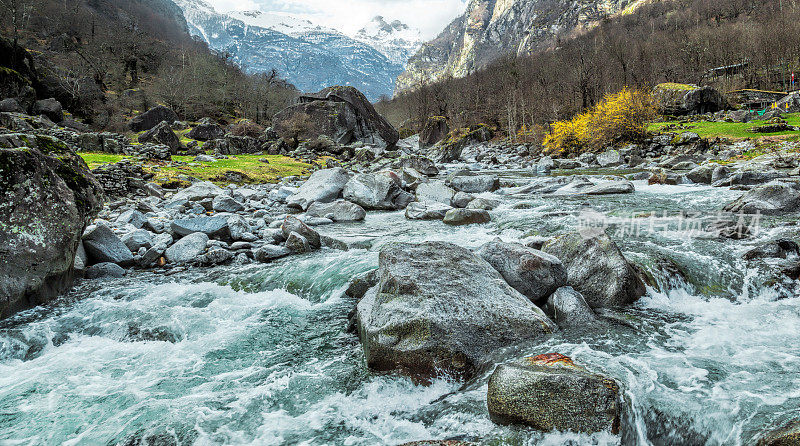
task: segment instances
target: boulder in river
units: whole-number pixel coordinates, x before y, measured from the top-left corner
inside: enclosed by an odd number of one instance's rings
[[[545,243],[541,250],[558,258],[566,265],[568,276],[567,283],[583,295],[591,308],[606,308],[621,307],[634,302],[645,293],[645,286],[634,268],[625,258],[615,243],[605,234],[594,235],[575,232],[557,237]]]
[[[438,202],[450,206],[455,195],[455,191],[443,182],[437,180],[424,183],[418,185],[415,194],[416,200],[420,202]]]
[[[453,226],[457,226],[487,223],[491,221],[491,217],[488,211],[480,209],[467,209],[455,208],[448,211],[445,215],[443,221],[446,224]]]
[[[285,238],[289,238],[292,233],[295,233],[305,238],[312,249],[319,249],[322,245],[319,233],[304,223],[294,216],[286,216],[281,226],[281,230]]]
[[[573,363],[571,359],[556,352],[522,359],[506,364],[499,365],[491,376],[488,385],[487,403],[491,420],[501,424],[523,424],[546,433],[554,430],[590,433],[606,431],[618,435],[620,426],[621,402],[620,387],[614,379],[591,372]]]
[[[340,197],[345,186],[351,178],[348,172],[341,168],[333,168],[315,171],[309,178],[297,191],[286,200],[289,207],[305,211],[314,202],[328,203],[333,201]]]
[[[405,211],[406,218],[413,220],[443,220],[446,213],[453,208],[451,206],[436,202],[424,201],[426,202],[410,202]]]
[[[449,179],[450,186],[457,191],[469,193],[475,193],[492,192],[499,189],[499,177],[492,175],[459,175]]]
[[[525,246],[517,243],[506,243],[498,239],[485,244],[478,249],[477,253],[502,275],[508,284],[535,303],[539,303],[567,283],[567,272],[561,261],[554,256]]]
[[[508,285],[488,263],[467,249],[446,242],[428,242],[420,244],[389,244],[379,254],[378,284],[367,292],[357,306],[358,331],[369,367],[379,371],[397,370],[404,374],[426,381],[441,374],[468,379],[489,362],[492,355],[499,348],[520,342],[532,342],[555,330],[555,325],[530,300]]]
[[[170,123],[180,120],[177,115],[172,109],[162,105],[160,105],[149,109],[149,110],[134,117],[129,121],[128,126],[131,131],[136,132],[146,131],[151,129],[163,121]]]
[[[21,310],[45,303],[65,291],[72,285],[74,260],[84,229],[88,223],[101,210],[103,199],[102,188],[89,171],[84,161],[60,141],[43,137],[39,144],[40,148],[0,148],[0,319]]]
[[[793,213],[800,211],[800,191],[792,185],[782,182],[774,181],[767,184],[755,187],[733,202],[725,206],[724,211],[747,214],[782,215]]]
[[[195,232],[184,237],[167,249],[165,253],[166,258],[169,262],[179,264],[189,262],[196,260],[199,256],[205,252],[209,237],[205,234],[201,232]]]
[[[85,279],[117,278],[122,278],[125,274],[125,270],[120,266],[114,263],[108,262],[93,265],[86,269],[84,275]]]
[[[359,205],[368,210],[397,210],[405,208],[414,198],[411,194],[402,190],[396,179],[384,173],[363,173],[355,176],[348,181],[344,188],[343,193],[344,198]]]
[[[226,241],[231,241],[231,232],[227,218],[223,216],[203,216],[201,217],[193,217],[174,220],[171,224],[172,231],[177,235],[183,237],[198,232],[206,234],[209,238]]]
[[[581,328],[595,323],[597,319],[595,314],[588,304],[583,296],[571,287],[567,286],[558,289],[548,298],[546,307],[548,313],[561,328],[574,327]]]
[[[365,219],[366,215],[365,209],[359,205],[342,199],[330,203],[314,202],[308,208],[306,214],[311,217],[324,218],[329,218],[335,222],[342,222],[361,221]]]
[[[402,157],[399,162],[399,167],[404,168],[410,168],[427,176],[434,176],[439,174],[439,170],[434,162],[428,158],[422,156],[414,155],[415,156]]]
[[[285,140],[313,140],[322,135],[326,136],[339,144],[350,144],[358,141],[382,147],[393,147],[399,139],[399,133],[387,120],[378,113],[364,95],[352,86],[335,86],[326,88],[315,94],[306,94],[299,97],[298,103],[276,114],[273,120],[273,130]]]

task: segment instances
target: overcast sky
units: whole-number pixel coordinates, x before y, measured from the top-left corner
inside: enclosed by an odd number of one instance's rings
[[[464,12],[466,0],[206,0],[219,11],[260,9],[267,12],[280,11],[294,14],[308,19],[315,23],[335,28],[347,33],[354,33],[375,16],[382,15],[388,21],[396,19],[419,29],[426,40],[435,37],[454,18]]]

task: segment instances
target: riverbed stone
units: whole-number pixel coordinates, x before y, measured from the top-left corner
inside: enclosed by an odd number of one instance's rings
[[[91,264],[109,262],[118,264],[124,267],[132,266],[134,260],[131,251],[113,231],[103,223],[88,227],[83,236],[83,243]]]
[[[467,249],[445,242],[426,242],[421,244],[396,243],[385,246],[379,254],[378,284],[367,292],[357,306],[358,331],[369,367],[379,371],[395,370],[423,381],[443,374],[463,379],[472,377],[486,364],[497,349],[520,342],[530,342],[540,339],[555,329],[555,325],[527,298],[511,287],[488,263]]]
[[[365,209],[359,205],[342,199],[329,203],[315,202],[310,205],[306,213],[309,217],[328,218],[336,222],[344,222],[361,221],[365,219],[366,215]]]
[[[212,210],[219,212],[228,212],[230,213],[243,211],[245,208],[245,206],[231,196],[227,195],[218,195],[213,199],[212,204]]]
[[[596,156],[596,162],[602,167],[613,167],[621,165],[623,163],[621,155],[619,151],[611,149],[601,153]]]
[[[582,192],[588,195],[601,195],[634,193],[635,188],[632,182],[625,180],[620,180],[618,181],[602,181],[594,185],[587,188]]]
[[[294,253],[305,253],[311,251],[311,247],[308,240],[302,235],[293,231],[289,233],[289,234],[285,243],[285,247],[289,250]]]
[[[201,232],[205,234],[210,238],[227,241],[231,238],[231,233],[228,221],[229,219],[224,216],[204,216],[202,217],[194,217],[174,220],[171,224],[172,231],[178,236],[184,237],[197,232]]]
[[[478,197],[467,204],[466,209],[480,209],[489,211],[494,209],[501,204],[498,200],[483,198]]]
[[[443,221],[446,224],[456,226],[487,223],[491,221],[491,217],[488,211],[480,209],[465,209],[455,208],[448,211],[445,215]]]
[[[349,173],[341,168],[332,168],[330,169],[325,169],[314,172],[308,180],[293,194],[287,198],[287,204],[289,207],[305,211],[313,202],[327,203],[331,202],[340,197],[345,186],[350,179]]]
[[[153,244],[152,234],[148,231],[143,229],[138,229],[122,236],[121,240],[128,248],[132,252],[137,252],[141,248],[149,249]]]
[[[321,247],[321,239],[319,233],[304,223],[294,216],[286,216],[281,225],[281,231],[288,241],[289,236],[294,232],[306,239],[311,248],[318,249]]]
[[[209,238],[207,234],[200,232],[196,232],[186,236],[179,240],[165,251],[165,258],[171,263],[179,264],[194,261],[205,251]]]
[[[285,257],[291,254],[290,250],[284,246],[270,245],[265,245],[258,249],[254,253],[254,257],[258,262],[265,263]]]
[[[368,210],[395,210],[404,209],[413,199],[412,195],[402,190],[399,183],[399,179],[395,179],[391,175],[383,173],[362,173],[351,178],[345,186],[343,192],[343,197],[347,200],[355,203]]]
[[[633,303],[645,293],[645,286],[632,265],[627,261],[618,247],[606,234],[593,234],[573,232],[552,239],[542,247],[542,251],[553,255],[560,259],[566,267],[568,276],[567,283],[583,295],[592,308],[609,308],[620,307]]]
[[[125,269],[115,263],[107,262],[91,265],[86,270],[84,276],[87,279],[114,278],[122,278],[125,274]]]
[[[499,189],[499,177],[492,175],[460,175],[454,177],[449,180],[450,185],[454,190],[469,193],[475,193],[492,192]]]
[[[418,185],[415,192],[416,200],[420,202],[438,202],[450,206],[456,192],[442,181],[436,180]]]
[[[500,424],[522,424],[543,432],[564,431],[591,433],[607,431],[613,434],[619,433],[622,403],[619,384],[613,379],[590,371],[576,364],[568,357],[556,353],[552,353],[522,359],[498,366],[490,378],[488,386],[487,403],[491,419]]]
[[[767,184],[755,187],[746,193],[740,198],[725,206],[724,210],[730,212],[747,214],[782,215],[800,212],[800,191],[792,185],[778,181],[774,181]]]
[[[583,296],[573,288],[569,286],[565,286],[558,289],[548,298],[546,307],[547,312],[558,325],[563,328],[573,327],[578,328],[584,328],[592,325],[598,321],[594,312],[588,304]]]
[[[560,260],[554,256],[525,246],[517,243],[506,243],[498,239],[482,245],[476,253],[489,263],[494,269],[498,271],[508,284],[535,303],[539,303],[567,283],[567,273],[566,269]]]
[[[413,202],[408,205],[405,211],[406,218],[413,220],[442,220],[447,212],[453,208],[451,206],[437,202]]]
[[[190,201],[198,201],[209,198],[212,199],[218,195],[222,194],[225,191],[211,182],[197,182],[188,187],[177,192],[170,200],[170,202]]]
[[[474,200],[475,196],[469,193],[463,192],[457,192],[454,196],[452,200],[452,206],[459,208],[466,208],[468,204]]]
[[[147,219],[142,213],[137,210],[127,210],[120,214],[118,218],[114,221],[117,223],[124,224],[129,224],[137,228],[142,228]]]

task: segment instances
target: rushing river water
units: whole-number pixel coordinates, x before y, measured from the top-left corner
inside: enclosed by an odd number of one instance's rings
[[[746,249],[779,236],[796,237],[798,229],[783,219],[761,219],[762,231],[753,239],[738,241],[693,237],[674,229],[678,212],[712,214],[742,192],[699,186],[652,186],[636,181],[636,194],[586,198],[488,195],[502,200],[490,224],[455,228],[437,222],[407,221],[402,212],[370,213],[364,223],[323,226],[317,230],[352,244],[349,251],[325,250],[268,264],[195,270],[166,277],[143,271],[118,281],[84,282],[55,306],[28,311],[0,323],[0,444],[211,444],[392,445],[415,440],[455,438],[494,444],[623,444],[726,445],[749,444],[762,429],[800,417],[800,300],[794,292],[780,294],[763,285],[770,273],[740,259]],[[466,385],[440,380],[424,388],[400,376],[375,374],[366,369],[359,341],[344,331],[353,302],[342,293],[352,275],[377,267],[377,252],[383,244],[398,241],[444,240],[472,248],[499,236],[508,240],[575,229],[582,211],[590,207],[613,218],[609,231],[629,258],[656,279],[640,302],[617,317],[626,322],[579,331],[562,331],[539,345],[523,345],[503,353],[500,359],[557,351],[621,381],[628,409],[623,435],[540,434],[525,429],[498,426],[489,421],[485,402],[488,374]],[[669,215],[651,230],[625,231],[625,218],[652,213]],[[512,171],[503,176],[524,183],[528,179]]]

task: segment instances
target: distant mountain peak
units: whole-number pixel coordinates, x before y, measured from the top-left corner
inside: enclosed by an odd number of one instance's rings
[[[353,36],[355,39],[367,44],[378,50],[395,63],[405,66],[408,60],[419,48],[422,44],[422,40],[420,31],[398,20],[394,20],[389,23],[383,16],[377,15]]]

